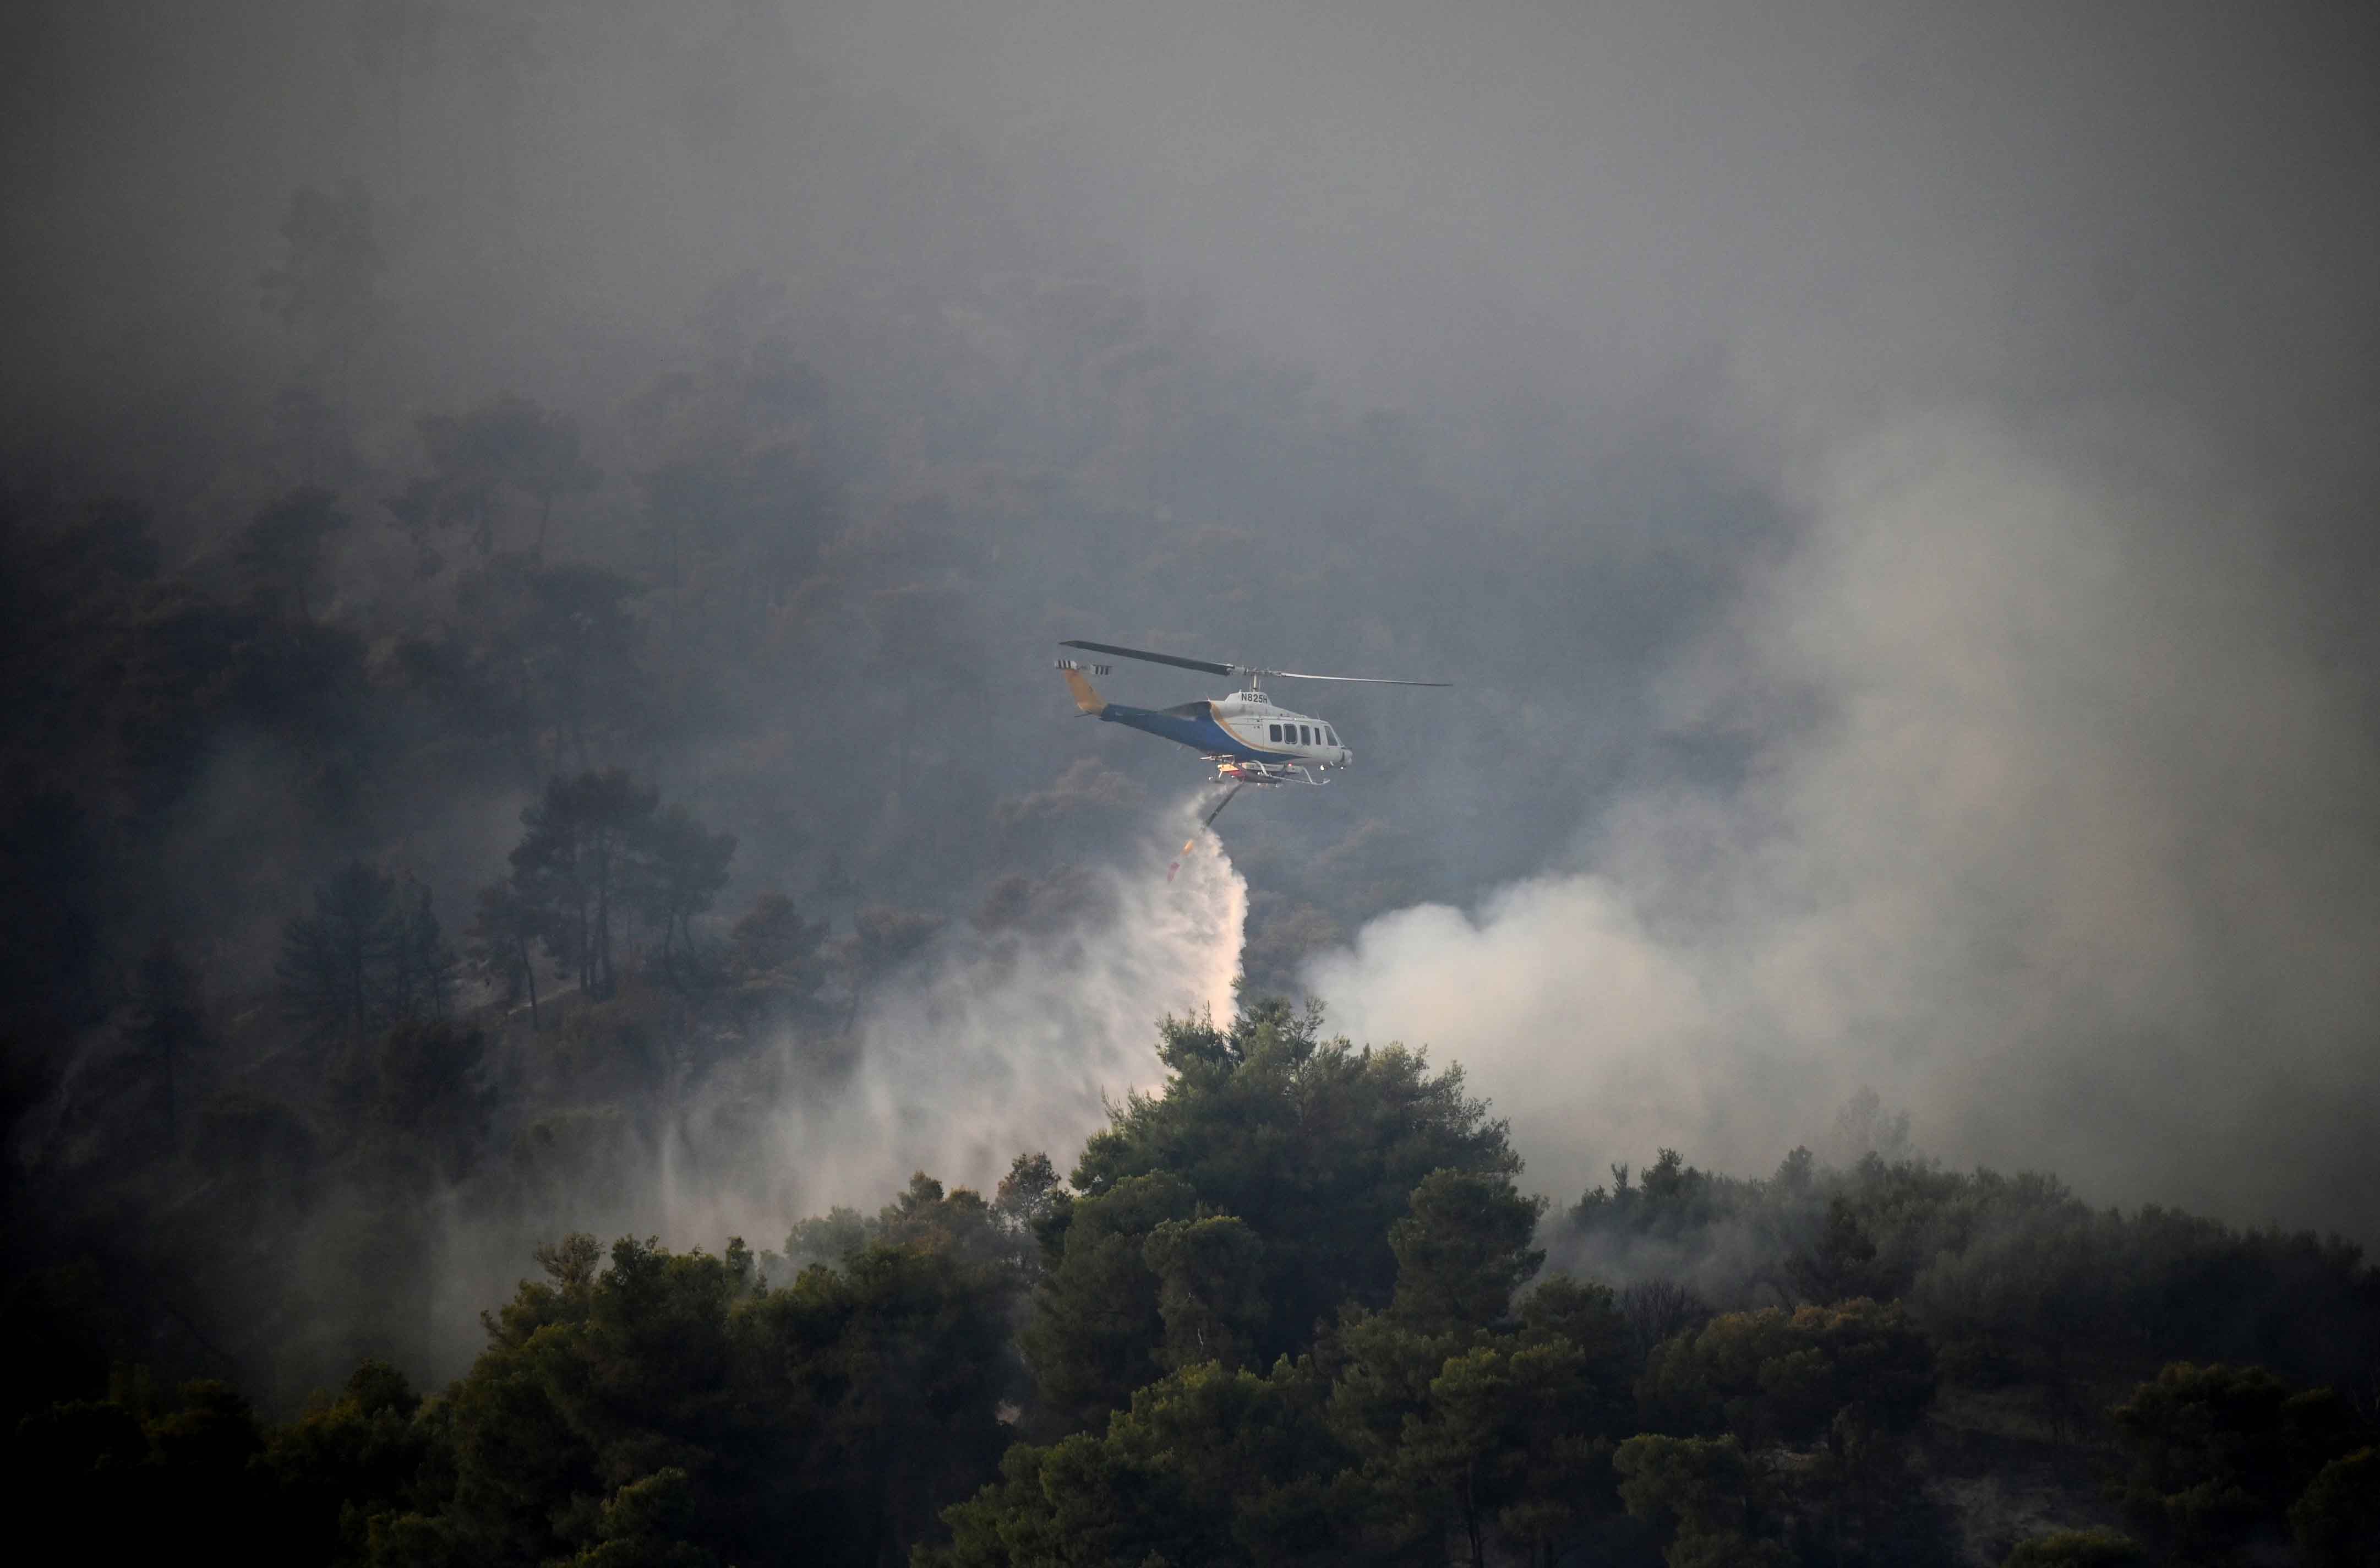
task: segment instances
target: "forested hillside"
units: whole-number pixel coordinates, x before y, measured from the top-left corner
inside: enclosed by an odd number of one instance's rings
[[[540,1272],[482,1315],[486,1347],[451,1387],[423,1391],[377,1359],[282,1418],[220,1380],[161,1385],[55,1271],[12,1295],[14,1474],[101,1554],[145,1555],[197,1535],[237,1540],[259,1562],[916,1563],[929,1565],[1322,1563],[2369,1563],[2380,1542],[2372,1392],[2380,1370],[2380,1276],[2342,1243],[2231,1229],[2165,1211],[2093,1211],[2046,1178],[1952,1173],[1913,1156],[1832,1169],[1799,1149],[1767,1180],[1714,1177],[1670,1152],[1556,1213],[1515,1187],[1520,1162],[1456,1067],[1320,1036],[1318,1018],[1267,1003],[1232,1024],[1167,1023],[1164,1087],[1116,1108],[1062,1180],[1046,1154],[1021,1154],[990,1197],[919,1174],[873,1217],[840,1209],[758,1250],[739,1236],[709,1252],[569,1234],[536,1249]]]
[[[1630,499],[1611,526],[1641,544],[1623,567],[1508,496],[1454,494],[1406,423],[1341,408],[1301,376],[1150,292],[1082,233],[1042,225],[963,148],[815,82],[807,97],[747,104],[738,159],[795,131],[838,124],[910,161],[896,200],[810,177],[814,221],[638,296],[639,333],[612,339],[590,303],[607,260],[478,251],[528,200],[482,166],[425,175],[424,150],[456,127],[355,122],[357,178],[287,186],[208,217],[240,274],[196,369],[136,407],[62,365],[47,396],[20,391],[0,458],[0,834],[12,1263],[96,1267],[103,1294],[170,1362],[290,1401],[365,1351],[449,1372],[469,1356],[468,1315],[538,1239],[586,1224],[649,1233],[691,1212],[813,1205],[846,1166],[895,1181],[894,1131],[993,1097],[1011,1122],[1081,1136],[1104,1088],[1148,1077],[1147,1023],[1161,1010],[1227,1002],[1235,967],[1260,991],[1293,991],[1300,962],[1382,910],[1516,875],[1612,762],[1532,706],[1682,631],[1720,579],[1693,558],[1761,507],[1620,434],[1597,487]],[[1137,870],[1180,841],[1203,765],[1080,724],[1047,663],[1062,636],[1183,637],[1309,664],[1464,670],[1468,701],[1424,711],[1356,691],[1332,711],[1360,748],[1363,786],[1236,808],[1232,870],[1150,905]],[[429,8],[360,7],[358,80],[478,124],[515,75],[552,65],[494,20],[450,16],[419,60],[371,28]],[[622,68],[727,69],[702,34],[527,8],[537,36]],[[1509,766],[1495,815],[1444,808],[1474,745]],[[1022,1056],[1022,1017],[1106,986],[1115,1003]],[[1463,577],[1412,541],[1452,515],[1498,544]],[[1517,589],[1568,629],[1551,640],[1475,610]],[[654,146],[686,167],[727,157],[668,126]],[[1020,974],[1037,981],[976,1025],[952,1021]],[[1144,700],[1204,689],[1151,669]],[[802,70],[763,28],[751,59]],[[527,289],[540,268],[582,279],[577,292]],[[899,1054],[946,1033],[932,1073]],[[1654,584],[1671,614],[1648,620],[1632,596]]]
[[[212,1549],[270,1563],[1436,1564],[2374,1563],[2380,1367],[2380,634],[2376,636],[2380,51],[2362,13],[2045,4],[1811,11],[1730,0],[1168,6],[1134,0],[20,0],[0,16],[0,1438],[29,1518],[103,1561]],[[1083,715],[1049,664],[1069,638],[1355,679],[1275,687],[1353,749],[1324,786],[1220,792],[1212,761]],[[1110,699],[1160,708],[1223,693],[1202,663],[1099,674]]]

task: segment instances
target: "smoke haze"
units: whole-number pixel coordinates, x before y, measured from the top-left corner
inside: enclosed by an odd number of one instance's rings
[[[2266,563],[2162,549],[2192,501],[2078,476],[1976,419],[1907,420],[1812,464],[1797,548],[1665,682],[1672,721],[1747,737],[1744,776],[1727,788],[1626,790],[1590,823],[1572,871],[1495,893],[1474,917],[1435,906],[1384,916],[1310,972],[1343,1027],[1432,1043],[1511,1113],[1535,1180],[1567,1197],[1601,1177],[1601,1164],[1672,1144],[1758,1171],[1825,1125],[1827,1112],[1863,1083],[1913,1109],[1922,1144],[1953,1161],[2052,1168],[2105,1199],[2168,1198],[2253,1219],[2311,1214],[2355,1229],[2380,1196],[2359,1146],[2374,1108],[2368,1054],[2380,1012],[2370,811],[2380,768],[2350,685],[2335,679],[2290,621]],[[2271,1131],[2270,1159],[2210,1164],[2206,1150],[2253,1143]]]
[[[722,1072],[678,1088],[673,1103],[641,1129],[611,1122],[592,1130],[601,1156],[581,1180],[550,1196],[550,1207],[496,1219],[475,1211],[466,1192],[441,1197],[423,1354],[434,1376],[458,1376],[480,1348],[479,1308],[509,1294],[533,1247],[564,1229],[658,1236],[672,1246],[718,1248],[730,1237],[746,1237],[757,1251],[781,1247],[795,1220],[843,1207],[871,1214],[917,1172],[990,1195],[1019,1151],[1075,1149],[1105,1123],[1105,1106],[1162,1079],[1152,1023],[1159,1015],[1230,1016],[1246,898],[1245,881],[1206,836],[1169,880],[1153,842],[1130,864],[1100,867],[1038,890],[1016,923],[950,932],[856,1004],[851,1071],[822,1067],[812,1038],[783,1031]],[[1198,814],[1186,807],[1165,814],[1162,826],[1194,826]]]
[[[1245,879],[1218,854],[1190,856],[1169,882],[1151,845],[1130,868],[1101,868],[1062,890],[1069,905],[1045,928],[970,934],[940,946],[860,1009],[857,1071],[825,1098],[765,1059],[754,1064],[759,1082],[721,1081],[686,1113],[659,1198],[666,1234],[692,1240],[736,1233],[777,1241],[786,1219],[843,1206],[869,1210],[920,1170],[989,1194],[1020,1150],[1071,1150],[1105,1124],[1104,1104],[1161,1079],[1153,1023],[1159,1015],[1230,1016],[1246,892]]]
[[[1310,986],[1354,1039],[1426,1045],[1511,1117],[1531,1185],[1563,1197],[1670,1143],[1706,1166],[1763,1172],[1869,1085],[1946,1161],[2054,1168],[2094,1201],[2158,1200],[2380,1240],[2380,26],[2344,6],[1111,4],[1075,0],[41,4],[0,19],[0,614],[8,723],[0,886],[28,917],[6,973],[50,1076],[16,1161],[51,1187],[164,1215],[221,1174],[139,1165],[126,977],[152,941],[182,944],[224,1049],[192,1103],[272,1099],[337,1162],[331,1099],[276,1030],[274,954],[319,885],[352,861],[404,878],[457,934],[552,779],[618,766],[737,844],[702,942],[774,893],[851,944],[863,909],[941,931],[794,1029],[629,1054],[498,1019],[489,1074],[533,1084],[495,1113],[484,1161],[530,1196],[498,1222],[449,1196],[436,1320],[463,1325],[521,1270],[521,1237],[584,1227],[772,1245],[805,1212],[877,1203],[914,1170],[984,1185],[1026,1148],[1066,1161],[1110,1099],[1153,1079],[1157,1016]],[[1077,717],[1047,664],[1062,637],[1457,687],[1275,692],[1338,726],[1357,760],[1330,790],[1249,791],[1169,886],[1193,758]],[[476,417],[565,435],[570,456],[440,523],[419,500],[455,479],[455,431]],[[303,485],[344,508],[314,573],[267,580],[251,520]],[[1218,693],[1204,677],[1129,664],[1101,688],[1149,707]],[[325,1219],[310,1236],[324,1298],[348,1286]]]

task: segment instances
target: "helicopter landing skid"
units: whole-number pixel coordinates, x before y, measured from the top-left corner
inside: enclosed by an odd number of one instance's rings
[[[1241,784],[1274,785],[1298,781],[1316,787],[1323,787],[1327,781],[1318,778],[1305,764],[1273,764],[1210,755],[1208,760],[1217,764],[1217,781]]]

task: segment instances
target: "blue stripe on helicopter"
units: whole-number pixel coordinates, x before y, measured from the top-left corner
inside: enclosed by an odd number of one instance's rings
[[[1186,714],[1179,709],[1164,711],[1148,710],[1109,702],[1097,715],[1103,722],[1121,723],[1198,749],[1203,753],[1228,756],[1236,760],[1273,762],[1295,762],[1303,760],[1296,753],[1256,749],[1236,738],[1215,721],[1203,703],[1195,705],[1200,711]]]

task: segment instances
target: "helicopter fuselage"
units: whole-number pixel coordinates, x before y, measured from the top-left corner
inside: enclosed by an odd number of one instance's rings
[[[1222,699],[1196,700],[1162,710],[1148,710],[1110,702],[1096,715],[1105,722],[1120,723],[1191,747],[1210,757],[1249,762],[1329,768],[1344,767],[1352,761],[1352,751],[1338,741],[1334,729],[1320,720],[1275,706],[1262,693],[1242,692]]]
[[[1278,707],[1261,691],[1245,690],[1220,699],[1200,699],[1157,711],[1108,701],[1099,696],[1077,670],[1062,666],[1081,712],[1107,723],[1118,723],[1189,747],[1221,764],[1246,764],[1259,770],[1340,768],[1352,762],[1352,750],[1340,742],[1333,728],[1321,720]]]

